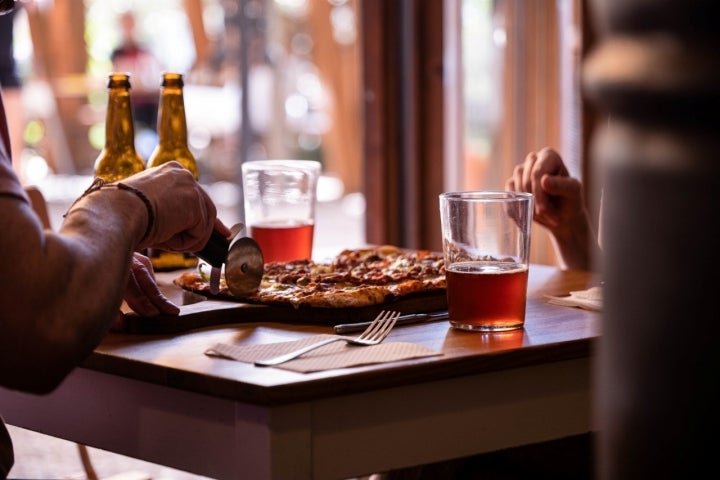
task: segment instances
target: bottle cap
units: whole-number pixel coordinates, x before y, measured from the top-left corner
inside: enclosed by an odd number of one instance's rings
[[[170,85],[170,86],[183,87],[184,85],[183,78],[182,74],[178,73],[170,72],[164,72],[163,75],[162,86],[164,87]]]
[[[108,81],[107,88],[125,87],[129,89],[131,88],[130,79],[130,74],[128,73],[113,72],[108,75]]]

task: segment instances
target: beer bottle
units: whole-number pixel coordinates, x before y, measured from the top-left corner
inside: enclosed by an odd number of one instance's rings
[[[187,144],[187,130],[183,91],[184,82],[182,74],[170,72],[162,74],[162,79],[158,117],[158,144],[148,159],[147,168],[175,160],[192,173],[197,180],[200,176],[197,163]],[[197,257],[189,253],[171,252],[154,249],[147,252],[155,270],[168,270],[180,268],[188,268],[197,265]]]
[[[134,129],[130,93],[130,78],[128,73],[110,73],[108,80],[108,100],[105,130],[105,145],[96,160],[94,166],[95,176],[100,178],[107,182],[115,182],[145,169],[145,163],[135,149],[134,140]]]

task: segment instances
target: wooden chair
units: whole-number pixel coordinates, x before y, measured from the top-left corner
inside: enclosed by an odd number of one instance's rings
[[[47,203],[41,191],[36,186],[26,186],[25,190],[31,202],[31,206],[39,217],[43,226],[48,229],[52,228],[48,212]]]

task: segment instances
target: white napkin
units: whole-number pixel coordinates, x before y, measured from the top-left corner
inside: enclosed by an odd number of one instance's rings
[[[598,311],[602,310],[602,286],[595,286],[586,290],[578,291],[571,291],[568,296],[561,296],[563,297],[546,295],[549,303],[558,305],[583,308],[589,310]]]
[[[335,342],[307,353],[298,358],[276,366],[278,368],[305,373],[355,366],[389,362],[421,357],[442,355],[442,352],[436,352],[416,344],[400,342],[384,342],[378,345],[370,346],[351,346],[344,342]],[[248,363],[252,363],[257,360],[269,358],[287,353],[324,339],[331,335],[316,335],[299,340],[267,344],[240,346],[220,343],[216,344],[206,351],[205,355],[227,358]]]

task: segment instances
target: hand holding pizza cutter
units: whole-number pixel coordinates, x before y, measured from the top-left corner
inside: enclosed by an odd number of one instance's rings
[[[211,265],[210,288],[212,294],[218,294],[222,264],[225,264],[225,280],[230,291],[234,296],[243,297],[257,290],[261,282],[264,271],[264,261],[262,252],[255,240],[244,235],[244,225],[238,224],[231,229],[236,233],[233,239],[229,240],[216,231],[213,232],[208,242],[202,250],[196,253],[197,256]]]

